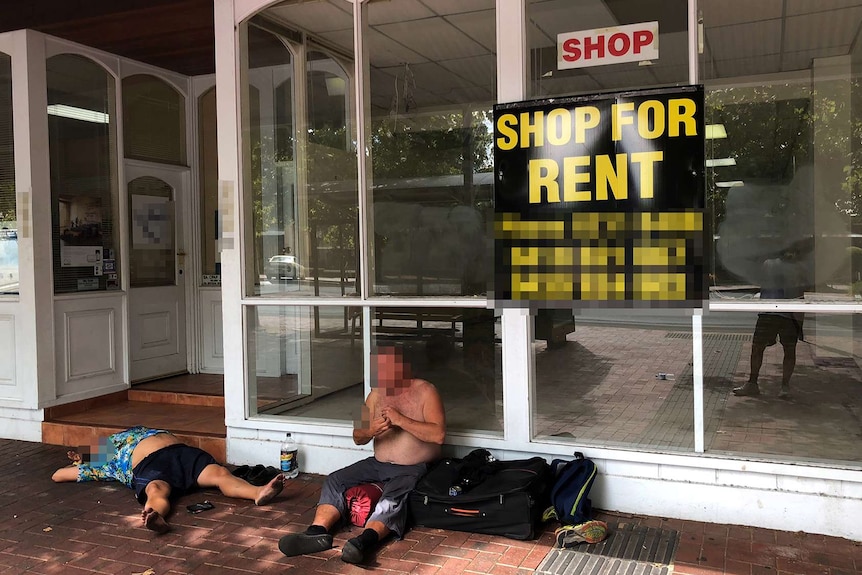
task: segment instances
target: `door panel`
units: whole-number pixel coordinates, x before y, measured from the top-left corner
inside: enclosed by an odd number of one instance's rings
[[[129,198],[129,264],[130,286],[129,304],[130,336],[130,378],[132,382],[147,380],[187,371],[185,311],[184,256],[182,229],[181,199],[186,193],[187,171],[140,164],[126,164],[126,187]]]

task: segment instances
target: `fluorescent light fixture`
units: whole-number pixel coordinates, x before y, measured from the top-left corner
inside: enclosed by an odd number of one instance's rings
[[[326,89],[329,96],[341,96],[345,94],[346,83],[344,79],[340,77],[336,76],[330,76],[325,79]]]
[[[722,181],[720,182],[716,182],[715,185],[720,188],[729,188],[745,186],[743,181]]]
[[[735,158],[729,157],[730,158],[707,159],[705,162],[706,167],[720,167],[735,166],[737,163]]]
[[[720,139],[727,138],[727,133],[725,128],[723,124],[711,124],[705,126],[705,139]]]
[[[95,123],[109,123],[109,115],[105,113],[99,112],[92,110],[61,104],[47,105],[47,113],[51,115]]]

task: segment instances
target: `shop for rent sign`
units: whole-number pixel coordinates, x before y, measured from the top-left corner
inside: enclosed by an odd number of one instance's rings
[[[705,227],[703,88],[697,86],[501,104],[494,107],[495,179],[495,275],[494,298],[496,305],[541,308],[581,306],[602,307],[701,307],[704,298],[706,262]]]

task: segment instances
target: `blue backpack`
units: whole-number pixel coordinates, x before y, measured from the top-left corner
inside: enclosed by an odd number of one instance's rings
[[[551,464],[551,469],[555,478],[550,494],[551,507],[546,510],[543,516],[544,521],[555,518],[564,524],[576,525],[589,521],[591,517],[591,502],[588,496],[596,476],[597,470],[594,462],[587,458],[580,452],[575,452],[575,460],[554,459]]]

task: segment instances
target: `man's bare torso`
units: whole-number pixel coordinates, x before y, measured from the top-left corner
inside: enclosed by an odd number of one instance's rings
[[[375,457],[378,461],[406,465],[410,465],[436,460],[440,455],[440,445],[421,441],[409,433],[399,428],[394,428],[374,439],[374,449]],[[422,380],[414,379],[409,387],[400,390],[394,394],[388,395],[379,389],[375,391],[376,395],[372,417],[380,417],[382,408],[388,406],[395,408],[405,416],[420,422],[425,422],[423,411],[425,396],[431,384]]]

